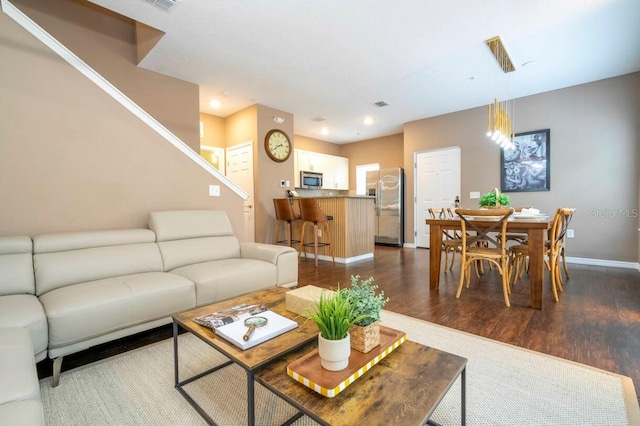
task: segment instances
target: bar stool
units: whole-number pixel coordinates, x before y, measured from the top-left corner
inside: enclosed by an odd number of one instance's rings
[[[329,217],[322,211],[316,199],[312,198],[299,198],[299,205],[303,223],[301,233],[301,241],[300,245],[301,249],[299,256],[299,258],[303,250],[306,258],[306,247],[314,246],[315,267],[318,267],[318,247],[329,246],[330,251],[333,262],[335,265],[335,260],[331,237],[328,224]],[[314,239],[313,243],[305,243],[304,240],[306,225],[313,223],[313,231]],[[326,242],[318,241],[318,232],[319,226],[322,226],[327,239]]]
[[[293,208],[293,199],[273,199],[276,219],[276,227],[274,239],[274,244],[287,245],[291,247],[295,244],[300,243],[300,240],[292,239],[292,223],[295,221],[300,220],[300,216],[296,214]],[[280,226],[282,222],[284,222],[285,228],[285,240],[278,240],[280,233]]]

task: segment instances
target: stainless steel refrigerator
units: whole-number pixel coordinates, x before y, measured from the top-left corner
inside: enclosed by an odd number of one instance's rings
[[[375,231],[375,243],[384,245],[403,246],[404,240],[404,170],[401,168],[389,168],[376,171],[368,171],[366,177],[367,195],[371,196],[375,196],[376,218]]]

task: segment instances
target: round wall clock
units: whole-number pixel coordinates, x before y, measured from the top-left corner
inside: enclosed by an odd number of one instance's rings
[[[265,149],[268,156],[274,161],[279,162],[283,162],[287,160],[291,154],[292,150],[291,147],[291,143],[286,133],[277,129],[273,129],[266,134],[265,141]]]

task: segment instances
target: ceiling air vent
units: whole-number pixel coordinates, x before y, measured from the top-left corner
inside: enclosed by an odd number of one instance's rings
[[[313,118],[310,120],[317,122],[319,122],[326,121],[325,117],[317,116]]]
[[[145,0],[146,2],[154,5],[166,11],[168,11],[174,6],[182,0]]]
[[[377,101],[379,102],[375,102],[375,105],[379,107],[384,107],[390,105],[387,102],[383,101]]]

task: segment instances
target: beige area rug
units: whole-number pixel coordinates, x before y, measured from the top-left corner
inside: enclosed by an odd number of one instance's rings
[[[467,425],[640,425],[640,415],[633,385],[629,378],[479,337],[390,312],[383,312],[383,325],[407,332],[408,339],[468,358],[467,373]],[[204,425],[204,421],[173,387],[173,352],[172,339],[164,341],[64,373],[58,388],[51,388],[51,378],[41,380],[42,397],[47,425]],[[246,424],[246,374],[240,367],[230,366],[188,385],[187,390],[219,424],[233,426]],[[181,380],[222,362],[225,358],[193,336],[184,333],[180,338]],[[297,411],[256,383],[256,418],[259,425],[280,425]],[[460,425],[460,384],[458,379],[431,418],[444,425]],[[311,425],[316,423],[303,416],[295,425]]]

